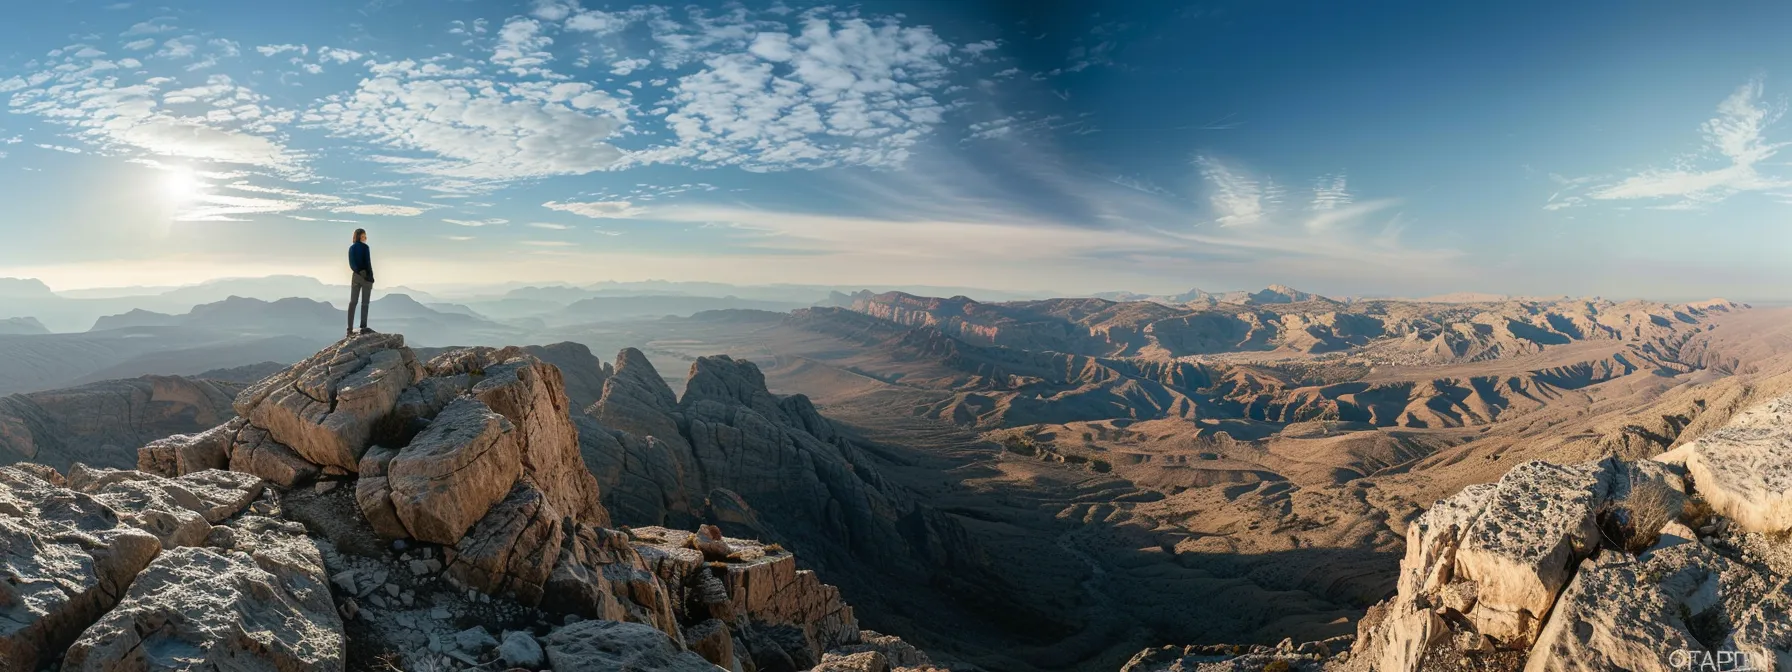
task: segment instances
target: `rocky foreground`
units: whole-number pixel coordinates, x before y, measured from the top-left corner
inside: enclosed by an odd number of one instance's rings
[[[1782,397],[1739,414],[1728,426],[1647,461],[1627,462],[1613,458],[1565,466],[1535,460],[1515,467],[1496,483],[1472,486],[1435,505],[1409,525],[1396,596],[1371,608],[1359,624],[1353,647],[1347,639],[1273,647],[1168,647],[1143,651],[1124,669],[1128,672],[1279,669],[1392,672],[1423,670],[1720,670],[1792,670],[1792,454],[1792,397]]]
[[[899,639],[861,630],[849,604],[780,546],[724,536],[718,528],[615,527],[581,454],[560,369],[516,348],[454,350],[421,363],[398,335],[365,335],[342,341],[238,394],[235,419],[209,430],[152,442],[139,450],[138,470],[16,464],[0,473],[0,670],[719,670],[938,670],[928,656]]]

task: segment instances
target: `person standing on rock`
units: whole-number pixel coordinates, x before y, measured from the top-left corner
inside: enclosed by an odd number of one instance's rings
[[[347,336],[352,337],[355,333],[354,318],[357,304],[361,307],[360,328],[361,332],[368,332],[368,311],[371,300],[371,293],[374,283],[374,273],[370,255],[370,249],[366,242],[367,234],[365,229],[356,229],[353,235],[353,241],[349,250],[349,265],[352,273],[351,288],[351,296],[348,308]]]

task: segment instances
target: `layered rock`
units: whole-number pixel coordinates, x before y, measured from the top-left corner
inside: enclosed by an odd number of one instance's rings
[[[1739,416],[1733,425],[1648,462],[1610,460],[1565,466],[1534,462],[1517,466],[1496,484],[1472,486],[1434,506],[1410,525],[1397,596],[1372,608],[1359,624],[1359,641],[1343,664],[1350,669],[1398,672],[1464,664],[1541,672],[1575,670],[1783,669],[1792,664],[1792,554],[1778,534],[1771,495],[1761,485],[1775,482],[1784,464],[1782,432],[1792,421],[1792,400],[1783,398]]]
[[[0,468],[0,669],[33,670],[51,655],[68,647],[83,629],[115,604],[136,575],[162,551],[159,538],[125,524],[116,512],[92,496],[59,487],[17,467]]]
[[[631,524],[691,528],[704,519],[718,522],[731,534],[776,540],[804,550],[805,561],[819,567],[867,563],[909,580],[920,580],[940,564],[899,529],[899,519],[921,527],[932,523],[903,491],[882,479],[877,468],[856,444],[842,435],[802,395],[780,398],[767,391],[763,375],[753,363],[723,356],[699,358],[693,365],[683,400],[678,399],[639,350],[627,349],[620,353],[602,398],[579,424],[583,452],[615,520]],[[775,530],[763,521],[773,518],[780,521]]]
[[[346,649],[342,626],[331,599],[319,553],[308,539],[264,518],[262,524],[246,526],[244,533],[257,539],[250,553],[232,553],[194,547],[176,548],[161,555],[138,575],[119,604],[91,627],[70,647],[62,669],[71,671],[192,669],[197,663],[218,668],[242,666],[284,672],[344,669]]]
[[[422,369],[400,335],[366,334],[341,341],[278,374],[243,390],[233,403],[236,413],[311,464],[353,471],[375,435],[376,428],[391,416],[401,394],[422,377]]]
[[[397,452],[384,466],[390,502],[409,536],[434,543],[451,545],[461,540],[468,529],[509,493],[521,472],[519,448],[513,424],[478,401],[464,397],[449,404],[410,445]]]
[[[137,470],[165,476],[174,476],[211,469],[228,469],[233,445],[238,434],[247,423],[240,418],[201,432],[189,434],[177,434],[148,443],[138,450]]]

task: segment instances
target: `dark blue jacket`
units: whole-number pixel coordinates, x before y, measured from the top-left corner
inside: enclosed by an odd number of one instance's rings
[[[349,263],[352,271],[356,273],[364,273],[367,282],[372,283],[374,279],[374,274],[371,262],[369,246],[363,242],[354,242],[349,249]]]

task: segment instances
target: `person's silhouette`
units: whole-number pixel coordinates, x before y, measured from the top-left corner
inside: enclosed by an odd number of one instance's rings
[[[357,304],[361,307],[360,328],[362,332],[368,332],[368,311],[371,300],[371,293],[374,283],[374,273],[370,255],[370,249],[366,242],[367,234],[365,229],[356,229],[353,235],[353,241],[349,249],[349,265],[352,273],[351,286],[351,296],[348,308],[348,325],[347,336],[352,337],[355,333],[354,318]]]

